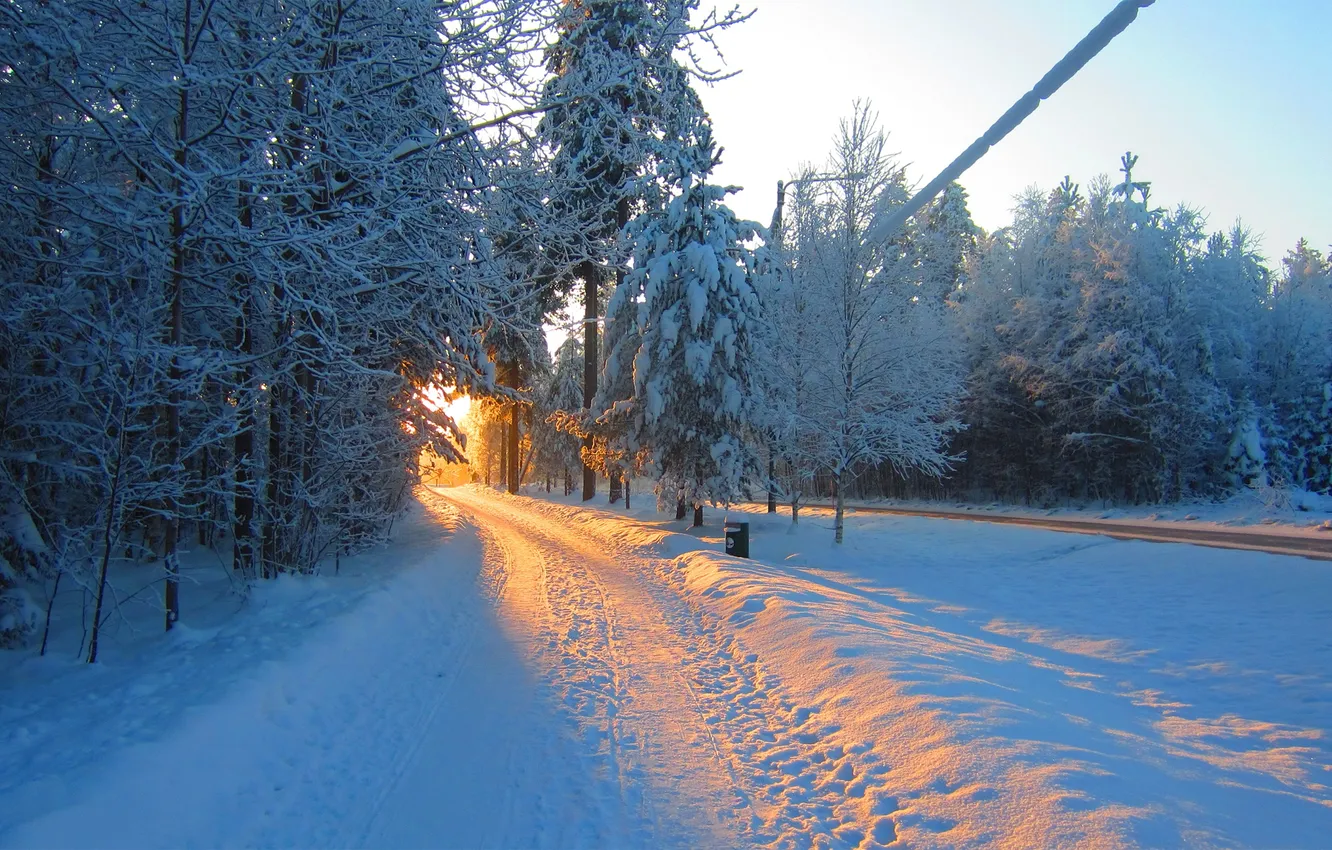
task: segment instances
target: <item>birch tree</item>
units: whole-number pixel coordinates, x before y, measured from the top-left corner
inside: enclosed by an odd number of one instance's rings
[[[962,377],[953,328],[938,297],[923,297],[913,284],[906,236],[887,242],[867,239],[878,217],[907,200],[905,175],[886,150],[887,139],[869,106],[860,104],[842,124],[826,171],[839,179],[813,187],[807,198],[796,198],[809,207],[794,214],[806,224],[796,232],[794,286],[806,290],[811,345],[818,353],[810,365],[814,390],[795,415],[798,438],[791,447],[801,463],[830,474],[836,499],[835,541],[843,542],[845,487],[864,466],[887,462],[900,470],[919,469],[938,476],[951,466],[946,441],[961,426],[952,412],[961,395]]]

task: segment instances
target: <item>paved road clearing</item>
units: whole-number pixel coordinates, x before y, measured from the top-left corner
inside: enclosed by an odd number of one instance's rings
[[[979,512],[898,508],[856,505],[847,507],[847,513],[882,514],[983,522],[1031,527],[1060,532],[1103,535],[1117,539],[1170,543],[1185,543],[1219,548],[1234,549],[1300,556],[1320,560],[1332,560],[1332,533],[1321,529],[1278,531],[1259,527],[1226,529],[1192,528],[1176,522],[1141,523],[1130,520],[1099,519],[1091,520],[1050,517],[988,514]],[[802,506],[802,510],[831,511],[831,506],[816,503]]]

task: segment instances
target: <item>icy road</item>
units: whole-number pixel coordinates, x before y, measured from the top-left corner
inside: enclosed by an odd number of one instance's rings
[[[700,535],[646,511],[626,516],[469,488],[430,493],[394,546],[359,562],[365,590],[348,602],[337,578],[282,582],[264,605],[221,630],[174,643],[162,669],[80,685],[93,693],[71,699],[68,678],[4,694],[27,701],[0,708],[14,747],[7,755],[31,780],[0,779],[0,846],[777,847],[1325,846],[1332,833],[1332,578],[1327,564],[1297,559],[907,517],[856,517],[840,550],[815,519],[788,535],[786,519],[755,515],[754,561],[721,556],[716,513]],[[189,694],[184,676],[227,681],[226,687]],[[255,633],[279,633],[291,622],[290,640],[256,650]]]

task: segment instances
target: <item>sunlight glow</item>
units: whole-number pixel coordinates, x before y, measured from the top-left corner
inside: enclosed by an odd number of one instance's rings
[[[456,389],[452,387],[442,387],[430,386],[423,392],[427,403],[435,409],[442,410],[447,413],[454,422],[461,424],[471,407],[471,398],[467,395],[456,395]]]
[[[425,448],[419,459],[422,481],[431,486],[456,486],[467,483],[470,477],[470,470],[465,463],[448,462],[438,456],[431,449]],[[471,407],[471,398],[466,395],[456,395],[456,388],[432,386],[425,389],[422,395],[426,405],[433,409],[445,412],[454,422],[460,428]]]

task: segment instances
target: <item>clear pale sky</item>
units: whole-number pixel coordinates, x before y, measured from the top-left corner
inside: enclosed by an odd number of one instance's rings
[[[1332,234],[1332,0],[1157,0],[1116,40],[963,177],[974,219],[989,230],[1008,223],[1013,196],[1029,185],[1051,188],[1067,173],[1084,185],[1100,172],[1115,176],[1126,149],[1140,156],[1134,178],[1152,181],[1154,202],[1167,207],[1185,202],[1207,214],[1209,230],[1228,229],[1239,217],[1258,234],[1273,266],[1301,235],[1326,251]],[[871,100],[913,183],[926,183],[978,136],[1116,4],[1113,0],[750,0],[754,18],[718,37],[729,69],[742,73],[713,87],[698,86],[725,152],[716,179],[746,187],[730,201],[740,216],[768,224],[775,199],[775,184],[805,162],[822,163],[840,118],[848,114],[856,97]]]

